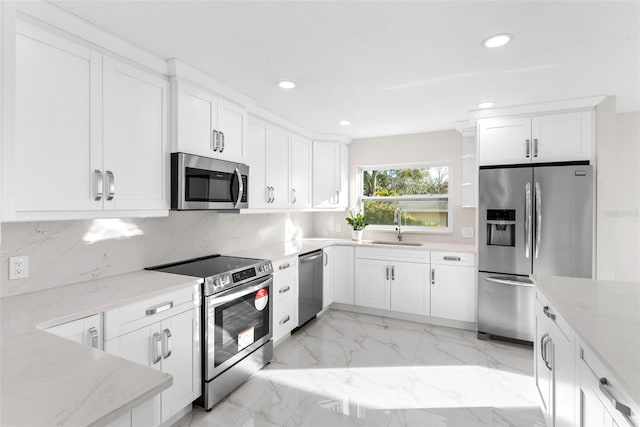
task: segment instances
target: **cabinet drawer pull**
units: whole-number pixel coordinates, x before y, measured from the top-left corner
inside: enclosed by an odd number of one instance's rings
[[[221,153],[224,151],[225,147],[225,137],[224,133],[220,131],[219,133],[220,137],[220,145],[219,152]]]
[[[290,316],[288,314],[286,317],[279,321],[279,324],[282,325],[286,323],[290,320]]]
[[[536,138],[537,139],[533,139],[533,157],[538,157],[538,139]]]
[[[391,266],[391,280],[394,281],[395,279],[395,266]]]
[[[526,158],[530,158],[530,151],[531,153],[530,142],[531,142],[530,139],[526,139],[525,142],[525,156]]]
[[[159,332],[155,332],[151,338],[151,342],[152,364],[157,364],[161,360],[162,344],[162,339]]]
[[[279,291],[280,295],[281,294],[285,293],[291,290],[290,286],[286,286],[285,288],[281,288]]]
[[[599,389],[611,403],[615,408],[618,411],[624,415],[628,419],[631,415],[631,411],[629,407],[616,400],[615,398],[609,390],[607,386],[609,384],[605,376],[599,379]]]
[[[386,280],[389,280],[389,268],[387,265],[386,270]]]
[[[279,266],[279,270],[284,270],[290,267],[291,266],[290,263],[285,263],[287,264],[283,264]]]
[[[103,195],[103,176],[101,171],[96,169],[95,171],[94,169],[94,199],[95,201],[99,201],[102,199]]]
[[[555,321],[556,317],[556,315],[550,312],[549,307],[550,306],[544,306],[543,309],[543,313],[550,319]]]
[[[164,329],[163,334],[163,346],[162,344],[163,350],[163,358],[165,359],[172,355],[171,341],[172,335],[170,329],[166,328],[168,329]]]
[[[95,348],[99,348],[99,335],[98,331],[96,327],[90,327],[88,331],[90,343],[90,347]]]
[[[145,312],[147,316],[154,315],[156,314],[170,309],[173,308],[173,301],[169,301],[169,302],[160,303],[160,304],[147,308]]]
[[[457,256],[444,256],[443,259],[447,261],[461,261],[461,257]]]
[[[112,201],[115,196],[115,180],[114,173],[111,171],[107,170],[106,172],[107,178],[107,183],[108,193],[107,198],[106,200],[110,201],[111,199]]]
[[[213,130],[212,135],[212,149],[214,152],[218,151],[219,139],[219,134],[217,130]]]
[[[435,285],[435,269],[432,268],[431,271],[431,284],[434,285]]]

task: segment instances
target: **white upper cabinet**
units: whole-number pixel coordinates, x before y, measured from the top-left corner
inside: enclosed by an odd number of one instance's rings
[[[184,81],[175,77],[172,81],[175,110],[174,111],[174,126],[172,152],[183,152],[238,162],[244,162],[244,150],[247,116],[246,110],[240,105],[219,96],[214,92]]]
[[[312,204],[311,172],[312,164],[312,144],[311,140],[294,134],[291,142],[290,159],[291,185],[290,195],[291,199],[291,206],[294,208],[310,208]]]
[[[267,193],[270,197],[269,201],[270,207],[281,208],[289,207],[289,151],[290,137],[289,133],[282,129],[277,127],[270,127],[267,132],[266,169],[266,182],[268,189]]]
[[[342,143],[334,142],[326,142],[314,141],[313,146],[313,206],[317,208],[346,208],[348,204],[348,147]]]
[[[531,163],[590,160],[592,152],[594,134],[593,130],[594,122],[593,111],[584,111],[568,113],[543,115],[531,117],[511,117],[478,119],[478,160],[480,166]]]
[[[3,178],[8,183],[2,220],[37,220],[87,218],[114,215],[113,209],[132,216],[166,215],[168,211],[168,81],[143,69],[121,63],[80,44],[27,23],[17,21],[16,42],[15,141],[8,144],[3,161]]]

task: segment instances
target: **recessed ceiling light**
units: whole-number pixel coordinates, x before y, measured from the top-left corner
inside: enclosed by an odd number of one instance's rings
[[[343,120],[339,121],[339,123],[341,126],[347,126],[351,124],[352,123],[348,120]]]
[[[496,105],[495,104],[495,103],[491,101],[485,101],[487,102],[483,102],[479,104],[478,103],[478,108],[484,109],[485,108],[490,108]]]
[[[491,36],[483,40],[481,44],[488,48],[494,48],[503,46],[509,43],[513,38],[512,34],[502,33],[504,34],[499,34]]]
[[[291,89],[295,88],[296,84],[295,82],[286,80],[284,80],[277,83],[280,88],[287,89]]]

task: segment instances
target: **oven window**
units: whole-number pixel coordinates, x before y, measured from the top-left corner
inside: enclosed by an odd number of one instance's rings
[[[225,202],[232,201],[231,194],[231,184],[235,175],[233,174],[218,172],[192,168],[186,168],[185,176],[186,184],[186,201],[219,202]]]
[[[258,291],[229,302],[216,308],[215,315],[215,363],[216,367],[228,360],[253,343],[268,335],[270,326],[270,305],[267,300],[272,297],[268,294],[269,287],[265,287]]]

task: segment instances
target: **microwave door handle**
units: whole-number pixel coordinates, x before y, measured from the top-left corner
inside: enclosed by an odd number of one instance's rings
[[[525,188],[525,257],[528,259],[530,255],[531,243],[531,224],[532,220],[531,207],[531,185],[528,181]]]
[[[238,197],[234,206],[236,209],[240,206],[242,199],[244,191],[244,187],[242,179],[242,176],[238,168],[235,168],[235,173],[238,179],[239,187]]]

